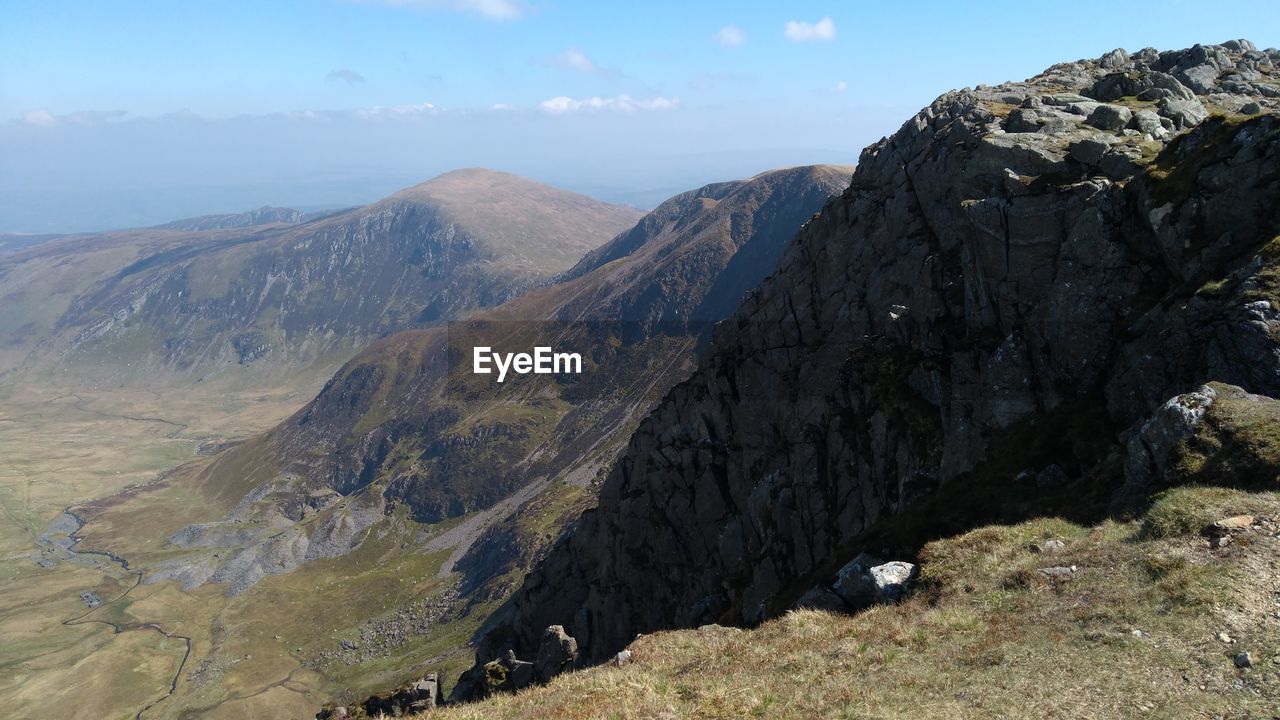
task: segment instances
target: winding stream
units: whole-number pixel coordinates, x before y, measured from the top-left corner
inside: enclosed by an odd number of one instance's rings
[[[131,569],[127,560],[107,551],[80,551],[73,549],[82,540],[76,534],[84,525],[84,521],[68,507],[63,514],[53,521],[38,538],[37,542],[46,556],[51,556],[63,561],[90,565],[105,572],[116,564],[128,575],[134,576],[134,583],[125,591],[78,616],[62,621],[62,625],[102,624],[111,627],[114,634],[135,631],[154,631],[168,639],[183,640],[185,647],[184,654],[173,675],[167,692],[140,709],[135,716],[135,720],[142,720],[144,713],[170,697],[177,691],[177,685],[192,652],[192,641],[190,637],[166,631],[158,622],[119,623],[88,617],[124,599],[141,584],[144,572]],[[102,562],[99,557],[108,559],[106,564]]]

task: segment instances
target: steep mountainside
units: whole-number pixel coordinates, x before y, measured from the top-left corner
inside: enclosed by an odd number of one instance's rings
[[[1173,52],[1111,52],[1097,60],[1060,64],[1029,81],[948,93],[863,154],[849,188],[799,234],[770,276],[717,331],[694,376],[673,389],[640,426],[601,489],[598,507],[583,514],[527,579],[477,653],[478,666],[460,692],[484,692],[484,662],[538,656],[547,626],[563,625],[586,662],[608,658],[642,632],[712,623],[751,625],[784,611],[807,590],[829,587],[838,568],[862,551],[914,554],[923,542],[992,521],[1052,511],[1093,514],[1122,511],[1176,478],[1170,456],[1222,392],[1185,396],[1210,379],[1239,385],[1246,407],[1280,392],[1280,54],[1234,41]],[[1252,463],[1227,473],[1218,451],[1244,441],[1227,438],[1205,447],[1199,481],[1276,485],[1275,467]]]
[[[335,363],[377,338],[405,328],[457,317],[477,308],[499,304],[567,269],[583,254],[632,224],[640,213],[487,169],[451,172],[376,203],[302,223],[296,213],[268,208],[242,217],[201,218],[162,228],[73,237],[4,256],[0,263],[0,299],[10,311],[0,325],[0,344],[7,367],[57,368],[98,378],[157,381],[172,374],[182,382],[214,376],[286,376],[319,362]]]
[[[612,460],[640,417],[671,386],[687,375],[695,348],[723,302],[710,300],[710,293],[732,293],[758,282],[772,267],[781,248],[825,201],[847,183],[850,168],[817,166],[774,171],[745,181],[718,184],[674,197],[559,282],[456,324],[398,334],[373,344],[340,370],[314,401],[269,434],[226,452],[197,479],[204,492],[235,508],[221,521],[185,528],[170,539],[173,547],[190,552],[153,570],[149,581],[178,578],[189,588],[206,582],[227,583],[229,592],[240,593],[266,575],[286,573],[306,561],[345,554],[358,546],[371,527],[406,514],[424,524],[467,518],[461,526],[427,542],[431,549],[456,548],[442,573],[447,576],[458,561],[473,589],[492,580],[501,582],[532,554],[543,533],[559,529],[554,522],[544,523],[534,538],[513,542],[519,522],[498,522],[522,505],[535,506],[544,492],[586,500],[584,490]],[[473,346],[490,346],[503,351],[528,351],[539,344],[583,356],[584,373],[512,377],[503,382],[470,372]],[[518,554],[484,555],[496,545],[522,545]],[[483,532],[476,554],[466,554]]]

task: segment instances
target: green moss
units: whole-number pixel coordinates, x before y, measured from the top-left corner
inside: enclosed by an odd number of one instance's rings
[[[1195,435],[1182,445],[1175,468],[1175,481],[1211,486],[1226,486],[1259,489],[1274,489],[1280,486],[1280,401],[1260,396],[1250,396],[1239,388],[1219,383],[1210,383],[1217,393],[1217,399],[1207,412]]]
[[[483,667],[485,684],[489,693],[494,693],[510,689],[509,678],[507,668],[496,660],[486,663]]]

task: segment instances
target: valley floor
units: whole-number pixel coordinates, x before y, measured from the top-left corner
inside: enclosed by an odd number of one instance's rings
[[[310,398],[315,388],[277,388],[242,392],[176,393],[60,386],[56,383],[10,382],[0,387],[0,637],[0,705],[10,717],[114,718],[135,716],[141,709],[166,697],[176,677],[185,687],[189,671],[208,671],[207,646],[200,643],[218,623],[211,621],[225,600],[217,590],[186,595],[170,585],[138,586],[138,574],[108,556],[69,553],[58,546],[76,526],[62,510],[130,490],[124,497],[166,496],[170,507],[197,514],[204,510],[203,501],[162,480],[174,467],[199,461],[212,444],[270,427]],[[166,538],[147,522],[112,527],[130,549],[161,546]],[[289,681],[305,685],[306,672],[291,673]],[[92,608],[80,594],[89,592],[102,605]],[[164,717],[158,707],[145,717]],[[188,658],[186,636],[194,638]]]
[[[749,630],[713,626],[641,636],[632,643],[630,664],[592,668],[559,676],[548,685],[449,709],[440,717],[452,720],[503,718],[980,718],[1259,718],[1280,713],[1280,494],[1190,487],[1167,491],[1139,520],[1082,526],[1047,517],[1009,526],[990,526],[929,544],[922,554],[920,590],[908,601],[851,616],[798,610]],[[1221,518],[1252,515],[1252,523],[1230,532],[1231,543],[1215,548],[1201,530]],[[1048,539],[1062,540],[1062,550],[1044,549]],[[1072,568],[1052,577],[1043,568]]]

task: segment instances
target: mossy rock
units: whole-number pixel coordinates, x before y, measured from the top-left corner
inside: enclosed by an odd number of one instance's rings
[[[1280,488],[1280,401],[1264,396],[1251,394],[1236,386],[1219,383],[1209,383],[1218,394],[1193,436],[1182,445],[1176,468],[1177,480],[1185,484],[1271,490]]]

